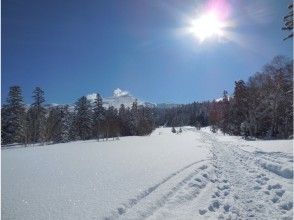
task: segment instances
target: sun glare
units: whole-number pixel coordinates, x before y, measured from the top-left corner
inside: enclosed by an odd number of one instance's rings
[[[200,42],[202,42],[209,38],[214,37],[222,37],[224,34],[224,30],[225,24],[218,17],[216,13],[211,12],[206,14],[205,14],[196,19],[191,21],[191,25],[188,30],[198,38]]]

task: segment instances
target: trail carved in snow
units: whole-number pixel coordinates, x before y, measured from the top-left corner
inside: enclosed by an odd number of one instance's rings
[[[106,219],[198,219],[292,219],[293,213],[293,187],[293,168],[292,170],[293,157],[281,153],[249,152],[244,150],[234,142],[227,142],[219,140],[215,135],[206,132],[196,131],[201,133],[201,141],[209,146],[211,153],[211,159],[192,163],[181,169],[175,172],[154,186],[149,188],[115,209]]]
[[[162,180],[162,181],[155,185],[150,187],[146,190],[139,194],[134,198],[130,199],[129,200],[128,202],[123,204],[119,207],[118,207],[116,211],[113,212],[111,217],[107,217],[106,219],[110,219],[122,215],[138,203],[146,197],[151,193],[161,187],[168,181],[172,178],[177,175],[181,175],[181,173],[189,169],[189,168],[206,160],[202,160],[190,164],[175,172],[170,175]],[[182,182],[178,183],[178,185],[183,185],[181,184],[192,177],[192,175],[187,176]],[[143,215],[142,213],[142,217],[146,217],[147,214]],[[202,168],[202,169],[206,168],[205,164]],[[176,191],[176,188],[178,187],[174,187],[174,191]],[[156,209],[156,207],[153,207],[153,209]]]

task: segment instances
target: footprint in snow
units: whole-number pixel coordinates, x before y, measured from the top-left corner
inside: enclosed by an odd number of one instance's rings
[[[221,185],[217,187],[220,191],[221,190],[229,189],[229,185]]]
[[[264,191],[265,194],[270,195],[270,192],[266,190],[267,191]]]
[[[117,209],[119,215],[121,215],[125,213],[125,209],[121,207]]]
[[[216,193],[215,191],[215,196],[220,197],[220,192],[218,190]]]
[[[207,165],[203,165],[199,168],[202,170],[204,170],[208,168],[208,166]]]
[[[285,190],[281,189],[277,189],[279,190],[275,190],[277,191],[275,192],[277,196],[282,197],[285,192]]]
[[[279,197],[275,196],[270,200],[274,203],[277,203],[279,201]]]
[[[252,203],[254,201],[251,199],[246,200],[247,203]]]
[[[206,209],[199,209],[199,213],[200,215],[204,215],[207,211]]]
[[[255,185],[254,190],[260,190],[262,188],[260,186],[256,186]]]
[[[211,201],[213,202],[209,205],[208,210],[212,212],[214,212],[217,208],[218,210],[220,206],[220,202],[217,200],[213,200],[215,201]]]
[[[224,208],[225,212],[229,212],[230,206],[229,204],[225,204],[223,208]]]
[[[195,178],[194,180],[198,182],[202,182],[200,178]]]
[[[261,185],[265,185],[267,183],[265,181],[258,179],[257,178],[256,182]]]
[[[224,191],[224,196],[225,196],[229,195],[229,191]]]
[[[195,187],[201,189],[205,187],[207,185],[203,184],[191,183],[189,183],[189,187]]]
[[[267,189],[268,187],[268,190],[276,189],[280,189],[283,187],[279,184],[274,184],[276,185],[268,185]]]
[[[286,202],[280,205],[280,208],[288,211],[292,209],[293,205],[293,202],[291,201],[287,202]]]
[[[214,183],[217,181],[214,179],[210,179],[211,182]]]
[[[207,173],[202,174],[203,177],[208,178],[208,177]]]

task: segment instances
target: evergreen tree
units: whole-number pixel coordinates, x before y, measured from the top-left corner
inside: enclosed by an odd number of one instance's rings
[[[26,126],[25,135],[26,139],[26,143],[29,144],[33,143],[33,135],[34,131],[33,133],[34,125],[33,127],[34,117],[34,113],[32,107],[28,107],[30,108],[27,110],[26,118],[25,120]]]
[[[202,127],[208,126],[208,111],[206,110],[202,110],[196,117],[196,125],[197,129],[200,129]]]
[[[215,133],[220,126],[221,118],[221,112],[220,103],[215,101],[213,101],[210,106],[209,111],[209,122],[211,126],[211,131]]]
[[[66,142],[70,141],[70,134],[71,118],[71,112],[69,111],[69,107],[70,106],[66,105],[62,107],[61,110],[60,115],[61,113],[61,142]]]
[[[75,119],[75,123],[77,135],[80,138],[78,139],[85,140],[90,139],[92,135],[92,117],[91,104],[89,100],[84,96],[83,96],[76,102],[75,107],[75,113],[76,111]]]
[[[9,112],[7,104],[4,104],[1,109],[1,143],[5,145],[6,144],[12,143],[12,136],[11,132],[9,128],[9,118],[10,120]]]
[[[69,119],[70,117],[70,113],[68,110],[68,106],[59,106],[55,107],[50,107],[48,117],[46,123],[46,141],[48,142],[61,143],[67,142],[70,140],[69,135],[70,123]]]
[[[247,88],[245,82],[242,80],[235,82],[234,97],[234,105],[233,107],[235,111],[234,114],[235,119],[233,123],[234,123],[234,128],[237,135],[240,134],[241,130],[241,124],[245,122],[248,115],[248,99],[249,97]]]
[[[142,106],[138,111],[138,120],[137,131],[137,135],[147,135],[151,133],[153,131],[154,127],[154,121],[152,112],[150,108]]]
[[[130,130],[130,134],[132,135],[136,135],[138,134],[138,130],[137,132],[139,122],[138,109],[137,101],[133,102],[130,114],[129,126]]]
[[[221,102],[221,106],[222,118],[220,123],[220,127],[223,132],[226,133],[230,133],[230,104],[228,96],[228,93],[225,89],[223,93],[223,98]]]
[[[31,118],[30,116],[31,124],[30,122],[32,135],[31,136],[32,140],[30,140],[34,143],[43,143],[45,142],[46,122],[46,110],[44,106],[45,99],[44,96],[44,92],[40,87],[36,87],[34,91],[33,92],[33,96],[34,101],[31,106],[31,112],[30,110]]]
[[[21,88],[18,86],[12,86],[10,88],[7,100],[7,104],[3,106],[2,111],[2,118],[1,123],[2,121],[2,143],[4,144],[15,143],[25,143],[25,108],[24,106]]]
[[[119,114],[120,128],[120,132],[122,136],[126,136],[131,135],[130,131],[129,122],[130,117],[130,113],[129,109],[126,109],[124,105],[125,104],[121,104],[121,105],[119,109]]]
[[[94,138],[98,139],[104,135],[105,131],[105,110],[103,106],[103,102],[101,97],[97,92],[96,97],[94,102],[93,113],[93,134]]]
[[[77,113],[75,110],[73,113],[72,111],[70,115],[69,113],[69,121],[70,125],[69,130],[69,140],[72,141],[79,140],[78,127],[76,117],[77,119]]]
[[[105,116],[106,124],[106,138],[108,139],[110,137],[118,137],[120,135],[119,126],[118,112],[117,111],[113,106],[110,106],[106,111],[106,118]]]
[[[52,107],[47,111],[49,111],[48,116],[46,120],[46,127],[45,138],[46,142],[51,142],[56,143],[60,142],[61,127],[60,126],[60,116],[59,107]]]

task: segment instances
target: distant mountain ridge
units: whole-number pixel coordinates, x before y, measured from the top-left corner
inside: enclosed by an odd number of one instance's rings
[[[174,108],[182,104],[170,103],[158,103],[158,104],[141,100],[132,95],[130,92],[118,88],[113,91],[113,95],[108,97],[104,97],[102,96],[103,103],[103,107],[108,108],[112,106],[117,109],[119,109],[122,103],[127,108],[131,108],[134,102],[138,101],[137,102],[139,106],[143,106],[153,108],[155,107],[163,109]],[[96,97],[96,93],[91,93],[87,95],[86,94],[86,98],[93,104]],[[62,106],[65,104],[60,104],[53,103],[49,104],[46,104],[46,107]],[[224,99],[221,97],[213,100],[217,102],[221,101]],[[69,104],[70,109],[73,110],[74,108],[74,104]]]

